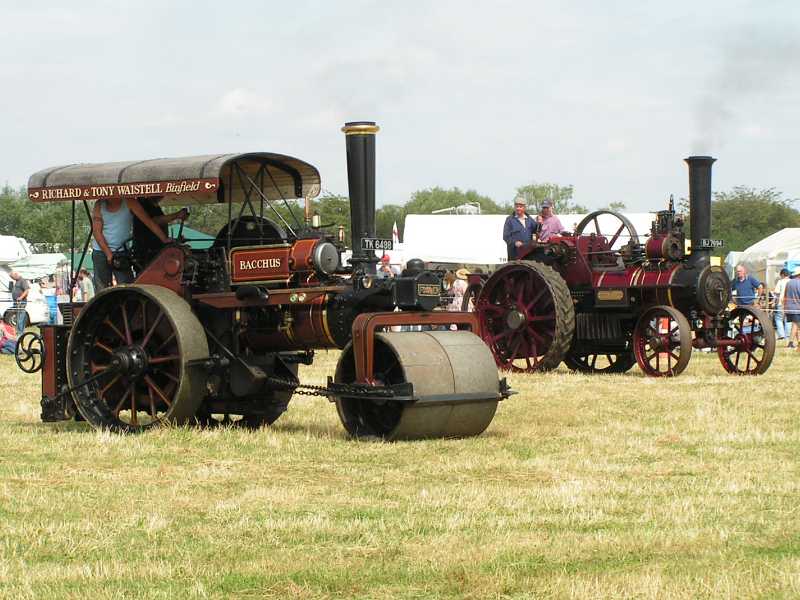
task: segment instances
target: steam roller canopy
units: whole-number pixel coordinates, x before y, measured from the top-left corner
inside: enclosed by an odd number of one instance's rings
[[[350,434],[356,437],[376,436],[388,440],[405,440],[475,436],[484,431],[493,419],[500,397],[497,367],[490,351],[480,338],[467,331],[429,331],[409,333],[380,333],[375,335],[374,375],[378,384],[389,385],[408,382],[413,385],[415,402],[386,401],[382,403],[353,397],[339,397],[335,399],[341,421]],[[345,348],[338,364],[335,379],[337,383],[352,383],[356,379],[352,343]]]

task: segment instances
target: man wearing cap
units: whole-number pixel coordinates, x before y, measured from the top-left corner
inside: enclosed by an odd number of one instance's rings
[[[791,323],[790,341],[788,347],[800,351],[800,267],[796,267],[792,273],[792,277],[786,285],[783,297],[783,308],[785,316],[787,322]]]
[[[391,260],[389,255],[384,254],[381,258],[381,262],[376,274],[377,278],[392,278],[400,274],[390,263],[390,259]]]
[[[507,249],[508,260],[515,260],[517,257],[517,249],[532,242],[534,233],[539,229],[538,223],[526,213],[526,203],[523,197],[517,197],[514,202],[514,213],[506,218],[504,226],[503,235],[503,239],[506,243]]]
[[[756,298],[760,296],[763,291],[763,284],[752,276],[748,274],[748,270],[743,264],[739,264],[736,268],[736,276],[731,283],[731,288],[736,306],[748,306],[753,305]]]
[[[539,227],[538,241],[543,242],[547,242],[551,236],[559,234],[564,229],[558,217],[554,214],[551,201],[545,200],[542,204],[540,215],[536,216]]]

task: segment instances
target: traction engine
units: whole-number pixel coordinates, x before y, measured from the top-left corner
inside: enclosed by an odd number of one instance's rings
[[[466,303],[473,300],[483,336],[501,369],[532,372],[554,369],[563,361],[571,370],[590,373],[623,373],[637,363],[647,376],[677,376],[687,367],[693,348],[715,350],[726,372],[734,374],[762,375],[769,367],[775,351],[775,333],[766,314],[753,306],[739,306],[729,311],[730,279],[721,267],[710,265],[710,253],[721,241],[711,239],[711,157],[695,156],[688,159],[691,251],[685,255],[684,217],[676,213],[671,198],[667,210],[657,212],[647,240],[642,243],[628,218],[606,209],[589,214],[578,224],[574,233],[563,232],[544,243],[533,242],[519,249],[519,259],[501,266],[486,280],[472,275]]]
[[[342,424],[352,436],[394,440],[478,435],[491,423],[499,401],[510,394],[478,332],[478,322],[473,314],[434,312],[442,293],[442,279],[415,260],[395,279],[376,277],[375,198],[375,135],[379,128],[372,121],[345,124],[352,232],[352,260],[342,265],[343,235],[328,235],[310,215],[309,201],[320,189],[319,175],[313,165],[270,152],[61,167],[32,175],[28,191],[32,201],[68,199],[84,204],[95,195],[159,195],[164,203],[215,202],[228,204],[229,222],[205,249],[190,249],[184,244],[167,245],[137,276],[135,283],[106,289],[87,302],[64,306],[65,326],[42,326],[42,335],[25,334],[18,344],[17,359],[24,371],[42,370],[42,420],[80,418],[99,428],[120,432],[140,431],[164,423],[238,423],[254,427],[272,423],[285,411],[293,393],[324,396],[334,402]],[[300,385],[298,365],[312,363],[315,349],[342,348],[335,374],[322,386]],[[274,209],[276,201],[292,212],[286,197],[306,199],[306,224]],[[392,331],[422,325],[422,331]],[[270,209],[276,219],[263,216]]]

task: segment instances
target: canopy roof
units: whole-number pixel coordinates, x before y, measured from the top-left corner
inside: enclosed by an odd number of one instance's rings
[[[206,155],[177,158],[164,158],[135,161],[66,165],[43,170],[31,175],[28,185],[28,196],[33,202],[54,201],[93,200],[107,198],[164,197],[164,204],[177,204],[223,202],[243,202],[248,195],[251,201],[261,201],[259,191],[269,200],[296,198],[314,198],[320,192],[320,174],[314,166],[293,157],[270,153]]]

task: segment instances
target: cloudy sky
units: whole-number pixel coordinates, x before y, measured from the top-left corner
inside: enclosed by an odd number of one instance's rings
[[[73,2],[0,0],[0,84],[0,181],[22,186],[33,171],[58,164],[246,151],[271,151],[299,156],[321,169],[324,190],[346,194],[344,139],[338,128],[347,120],[376,120],[382,128],[378,138],[378,203],[404,203],[413,191],[432,186],[471,188],[500,202],[511,201],[516,187],[533,181],[575,185],[575,200],[592,208],[618,200],[637,210],[659,210],[670,193],[687,195],[687,177],[682,158],[694,153],[717,156],[713,186],[720,191],[738,185],[778,188],[788,197],[800,197],[800,4],[796,0],[631,2],[563,0],[550,2],[384,1],[187,1]]]

